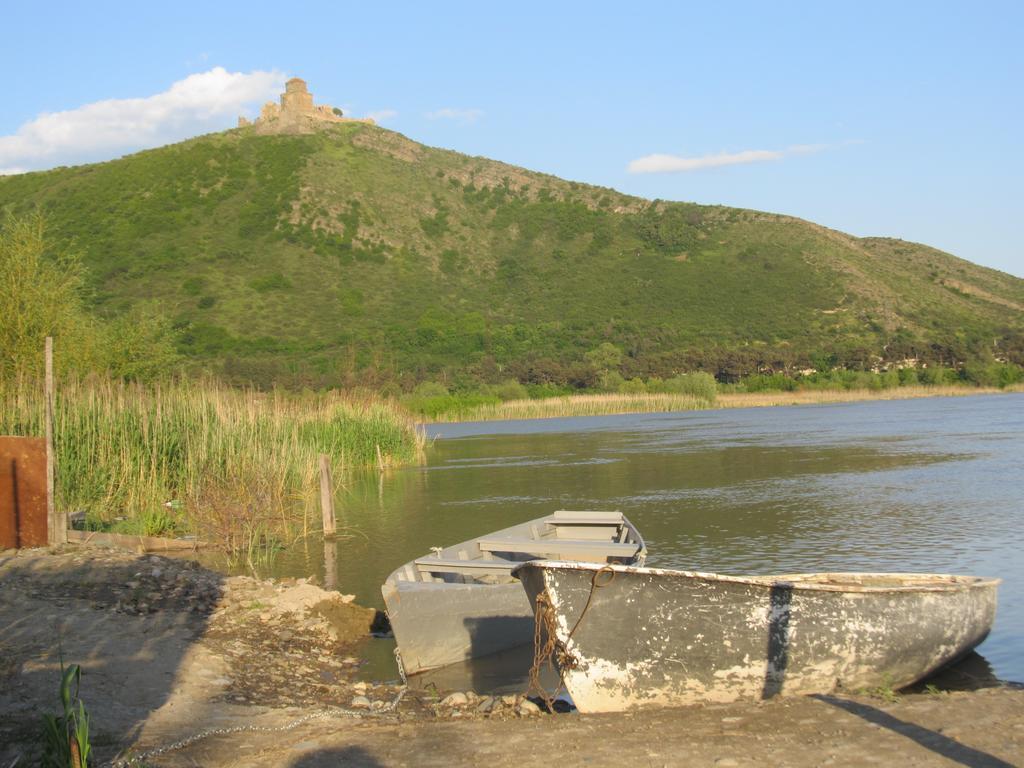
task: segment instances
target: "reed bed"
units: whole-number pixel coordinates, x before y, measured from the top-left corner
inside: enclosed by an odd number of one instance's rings
[[[517,399],[494,404],[487,404],[440,415],[437,421],[477,421],[590,416],[622,413],[665,412],[707,409],[714,407],[713,401],[685,394],[653,393],[606,393],[602,394],[586,394],[540,399]]]
[[[291,512],[315,494],[319,453],[330,455],[336,475],[364,466],[409,464],[423,460],[425,439],[410,417],[395,405],[368,395],[361,396],[334,392],[298,395],[233,389],[211,381],[145,386],[104,379],[67,380],[57,387],[55,415],[56,503],[65,510],[85,510],[89,524],[104,528],[120,521],[121,528],[146,533],[224,528],[217,535],[254,536],[253,530],[287,528]],[[0,434],[44,435],[42,384],[33,379],[0,385]],[[250,519],[247,532],[234,530],[232,516]]]
[[[719,393],[714,401],[682,394],[596,394],[574,395],[553,398],[512,400],[496,404],[488,404],[441,414],[436,418],[439,422],[505,420],[605,415],[624,413],[665,412],[729,408],[739,408],[868,401],[873,400],[898,400],[924,397],[976,395],[1024,391],[1024,385],[1017,384],[1001,388],[961,385],[909,386],[886,389],[814,389],[781,392]]]
[[[716,408],[740,408],[869,401],[878,400],[899,400],[925,397],[960,396],[1003,393],[1022,390],[1015,385],[1004,388],[982,387],[966,385],[922,385],[883,389],[821,389],[781,392],[719,393]]]

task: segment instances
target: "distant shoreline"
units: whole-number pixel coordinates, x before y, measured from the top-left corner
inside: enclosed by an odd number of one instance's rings
[[[739,408],[819,404],[884,400],[899,400],[932,397],[955,397],[988,394],[1003,394],[1017,392],[1024,392],[1024,386],[1017,384],[1002,389],[994,387],[938,386],[917,386],[878,390],[865,389],[748,393],[727,393],[719,395],[713,408]]]
[[[664,394],[583,394],[533,400],[512,400],[497,404],[480,406],[439,417],[430,423],[446,423],[576,417],[633,413],[652,413],[821,404],[908,399],[931,397],[949,397],[1024,392],[1024,385],[1018,384],[1004,388],[956,386],[912,386],[887,389],[811,390],[719,394],[713,402],[686,395]]]

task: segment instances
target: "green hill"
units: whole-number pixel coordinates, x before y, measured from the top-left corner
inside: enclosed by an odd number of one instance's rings
[[[235,129],[105,163],[0,178],[0,208],[16,213],[43,209],[53,235],[76,246],[89,270],[96,308],[105,315],[120,316],[139,302],[157,301],[182,330],[181,349],[195,365],[241,380],[309,385],[356,383],[407,388],[417,381],[442,378],[450,382],[508,380],[586,384],[597,374],[585,354],[607,341],[625,352],[620,371],[627,376],[663,375],[701,368],[727,379],[744,373],[832,365],[870,367],[880,358],[956,362],[994,357],[1024,363],[1024,281],[917,244],[887,239],[852,237],[796,218],[733,208],[646,200],[412,142],[400,134],[369,125],[343,124],[304,135],[259,135],[254,128]]]

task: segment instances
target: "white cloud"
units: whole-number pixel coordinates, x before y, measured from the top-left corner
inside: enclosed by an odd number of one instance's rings
[[[425,116],[431,120],[452,120],[467,123],[473,123],[480,119],[483,115],[483,110],[474,108],[467,109],[453,108],[442,108],[437,110],[425,113]]]
[[[380,123],[392,119],[398,115],[398,111],[391,109],[381,109],[383,110],[372,111],[367,113],[366,117],[372,118],[375,122]]]
[[[792,145],[782,150],[747,150],[731,153],[724,152],[694,157],[686,157],[664,154],[654,154],[639,158],[630,162],[627,169],[631,174],[687,172],[701,169],[778,160],[790,155],[811,154],[830,148],[827,144]]]
[[[174,83],[165,91],[148,97],[103,100],[65,111],[42,114],[21,126],[14,135],[0,136],[0,168],[9,173],[105,159],[131,151],[157,146],[206,132],[232,127],[236,118],[262,102],[276,97],[282,91],[285,75],[277,71],[229,72],[220,66],[208,71],[191,75]]]

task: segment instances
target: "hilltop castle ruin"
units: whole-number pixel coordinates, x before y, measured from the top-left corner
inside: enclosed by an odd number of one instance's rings
[[[333,123],[349,122],[374,123],[371,118],[346,118],[341,109],[327,105],[316,105],[305,81],[296,76],[286,81],[285,92],[280,95],[280,103],[268,102],[262,108],[259,116],[253,122],[241,115],[238,120],[238,127],[253,125],[273,133],[278,130],[297,131],[307,130],[322,122]]]

